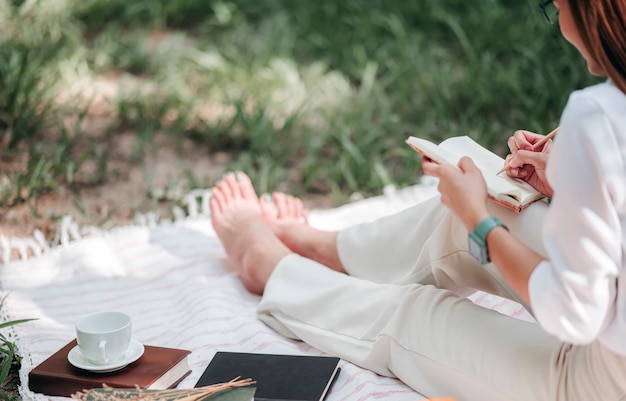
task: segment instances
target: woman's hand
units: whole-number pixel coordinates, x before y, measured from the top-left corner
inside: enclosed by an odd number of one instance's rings
[[[522,130],[518,130],[508,140],[508,144],[511,154],[507,156],[506,161],[510,167],[505,171],[510,177],[522,179],[527,182],[548,198],[552,197],[553,191],[546,179],[545,170],[549,152],[552,145],[552,140],[548,140],[540,149],[533,149],[533,145],[541,140],[545,136]]]
[[[425,174],[439,178],[438,192],[440,192],[442,204],[450,209],[462,222],[469,232],[473,230],[483,219],[489,215],[487,208],[487,189],[485,181],[481,173],[470,158],[465,157],[460,160],[457,167],[450,165],[440,165],[425,157],[422,160],[422,166]]]

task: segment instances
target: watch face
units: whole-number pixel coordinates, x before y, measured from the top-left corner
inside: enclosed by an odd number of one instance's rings
[[[481,245],[476,242],[471,236],[468,236],[468,246],[470,254],[479,262],[484,264],[483,257],[483,253]]]

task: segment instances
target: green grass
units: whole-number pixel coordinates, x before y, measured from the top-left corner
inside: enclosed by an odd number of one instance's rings
[[[350,193],[379,194],[385,184],[404,186],[417,182],[420,175],[419,157],[403,143],[409,133],[438,141],[449,136],[467,134],[504,156],[507,137],[520,128],[546,133],[554,128],[570,91],[593,83],[580,56],[548,25],[534,1],[485,0],[477,3],[460,0],[319,0],[315,1],[263,0],[214,1],[202,0],[87,0],[80,2],[25,2],[0,0],[0,20],[6,28],[0,36],[0,138],[2,159],[26,157],[23,171],[0,173],[0,205],[29,201],[40,192],[78,186],[74,179],[85,158],[98,158],[101,169],[89,186],[106,180],[107,142],[84,145],[90,133],[60,123],[84,110],[84,105],[59,102],[59,94],[79,78],[115,75],[123,83],[114,103],[111,133],[122,129],[136,131],[138,143],[150,144],[156,132],[192,139],[212,152],[228,151],[237,156],[232,166],[248,172],[260,191],[280,189],[296,193],[326,193],[345,200]],[[71,149],[88,149],[89,155],[75,153]]]

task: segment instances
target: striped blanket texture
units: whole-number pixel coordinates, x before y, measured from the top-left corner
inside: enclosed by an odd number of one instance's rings
[[[257,320],[255,310],[260,298],[247,292],[234,273],[210,224],[207,201],[205,196],[197,214],[174,222],[124,227],[89,235],[46,251],[41,255],[4,264],[0,270],[1,294],[8,296],[1,311],[3,320],[34,318],[38,320],[13,326],[11,334],[23,356],[20,393],[25,401],[48,399],[28,390],[27,374],[31,369],[74,338],[74,324],[82,315],[103,310],[121,310],[133,317],[133,337],[144,344],[187,349],[191,350],[189,361],[192,372],[178,387],[192,387],[217,351],[323,355],[305,343],[285,339]],[[319,228],[336,229],[398,211],[434,194],[434,187],[422,185],[351,203],[335,209],[311,211],[310,223]],[[394,401],[421,400],[422,396],[395,379],[382,377],[342,360],[340,375],[327,398],[328,401],[386,400]],[[531,319],[519,305],[485,294],[477,294],[473,300],[478,303],[526,319]]]

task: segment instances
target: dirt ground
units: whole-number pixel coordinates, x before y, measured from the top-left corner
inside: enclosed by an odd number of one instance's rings
[[[191,171],[202,182],[208,183],[223,172],[230,156],[224,154],[210,155],[191,143],[176,144],[166,138],[157,138],[141,162],[132,162],[129,154],[134,146],[132,133],[126,133],[118,136],[115,147],[110,150],[108,158],[109,173],[102,184],[94,185],[86,185],[76,191],[64,189],[57,192],[51,192],[37,198],[34,202],[11,207],[0,216],[0,231],[3,235],[20,237],[30,235],[35,228],[47,233],[55,229],[55,223],[62,215],[69,215],[82,224],[108,227],[131,223],[135,213],[146,213],[156,208],[161,215],[167,216],[171,208],[173,199],[183,197],[185,190],[185,171]]]
[[[189,140],[177,141],[164,135],[157,136],[145,152],[143,159],[138,162],[133,160],[132,152],[137,146],[134,132],[117,134],[114,145],[109,149],[107,178],[101,185],[86,185],[74,192],[66,189],[45,194],[37,198],[35,202],[19,205],[0,211],[0,234],[9,237],[29,237],[37,228],[50,240],[55,235],[58,222],[62,216],[69,215],[80,224],[106,228],[123,225],[131,224],[135,215],[155,211],[162,217],[170,217],[174,203],[188,193],[191,186],[189,176],[202,188],[208,188],[227,171],[227,164],[232,160],[232,155],[219,152],[213,153]],[[303,196],[306,207],[319,208],[331,207],[332,203],[327,196],[319,195]]]

